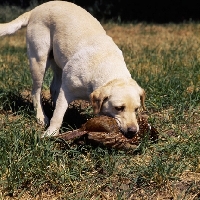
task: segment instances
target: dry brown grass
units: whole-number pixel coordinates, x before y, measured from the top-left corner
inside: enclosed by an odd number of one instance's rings
[[[13,47],[11,46],[16,47],[20,47],[24,48],[26,45],[26,28],[24,28],[18,31],[14,34],[9,36],[5,36],[1,38],[0,45],[0,47],[6,46],[7,45]]]
[[[127,46],[131,45],[132,49],[137,52],[140,52],[141,48],[149,47],[152,49],[159,47],[159,51],[163,50],[167,51],[174,48],[176,49],[178,48],[177,44],[181,42],[191,44],[193,48],[199,49],[200,37],[199,38],[200,25],[190,23],[192,24],[184,24],[177,26],[176,24],[160,25],[137,24],[118,25],[114,24],[107,24],[104,26],[107,34],[111,36],[117,45],[121,46],[125,45]]]
[[[110,24],[106,24],[105,27],[107,34],[111,36],[118,46],[124,51],[129,51],[130,53],[125,55],[125,60],[130,70],[137,68],[142,66],[143,69],[152,70],[153,73],[158,73],[163,72],[163,68],[161,65],[164,56],[173,52],[177,52],[177,56],[169,57],[169,62],[173,64],[175,61],[183,63],[189,67],[191,66],[189,62],[195,55],[200,61],[200,39],[199,35],[200,29],[200,25],[194,24],[183,24],[178,26],[174,24],[162,25],[132,24],[122,25]],[[145,49],[151,51],[151,58],[148,54],[144,55]],[[178,54],[179,51],[184,52],[184,56],[181,57]],[[156,62],[152,62],[152,57],[155,56]],[[179,58],[183,58],[180,62]],[[157,52],[154,55],[153,52]]]

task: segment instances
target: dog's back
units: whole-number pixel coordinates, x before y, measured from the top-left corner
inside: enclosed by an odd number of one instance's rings
[[[92,15],[82,8],[72,3],[59,1],[51,1],[53,2],[48,2],[41,5],[32,10],[32,11],[27,28],[27,37],[29,41],[33,41],[33,37],[41,35],[44,44],[50,41],[51,45],[50,49],[56,49],[57,55],[54,54],[54,57],[57,57],[57,63],[63,55],[68,60],[83,46],[90,45],[89,42],[93,43],[92,39],[96,40],[98,35],[103,35],[108,38],[105,31],[101,25]],[[107,43],[105,38],[101,43]],[[50,37],[46,39],[48,41],[45,41],[45,37]],[[64,64],[59,63],[59,66]]]

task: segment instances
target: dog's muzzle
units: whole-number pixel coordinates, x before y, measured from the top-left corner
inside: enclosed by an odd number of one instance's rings
[[[129,127],[127,130],[127,132],[123,132],[124,136],[129,139],[131,139],[136,136],[137,132],[138,132],[137,127]]]

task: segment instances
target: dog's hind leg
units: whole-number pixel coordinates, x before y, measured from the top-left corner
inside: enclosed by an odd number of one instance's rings
[[[44,76],[46,71],[50,65],[49,55],[50,49],[50,36],[49,32],[45,32],[44,29],[41,35],[39,32],[43,30],[38,27],[37,32],[35,32],[35,28],[31,30],[31,28],[27,29],[27,47],[30,65],[30,67],[32,78],[33,83],[32,90],[32,94],[33,104],[36,111],[36,116],[38,123],[43,125],[47,125],[49,124],[49,120],[47,116],[45,114],[42,106],[41,97],[41,93],[43,81]]]
[[[30,59],[30,65],[32,77],[33,82],[32,91],[32,95],[33,105],[36,111],[36,115],[37,121],[38,123],[43,125],[47,125],[49,124],[49,120],[47,116],[45,114],[42,106],[41,93],[43,81],[44,75],[46,70],[44,66],[45,65],[46,67],[46,62],[44,61],[37,61],[37,63],[34,59]]]

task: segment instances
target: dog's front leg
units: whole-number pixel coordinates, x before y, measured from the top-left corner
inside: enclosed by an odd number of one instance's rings
[[[66,111],[68,107],[68,102],[66,98],[66,90],[65,92],[61,86],[60,92],[58,96],[58,97],[52,119],[50,121],[50,125],[43,135],[42,136],[42,137],[46,137],[58,135],[59,134],[59,130],[62,124],[63,118]]]

